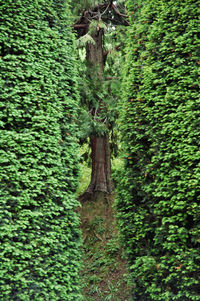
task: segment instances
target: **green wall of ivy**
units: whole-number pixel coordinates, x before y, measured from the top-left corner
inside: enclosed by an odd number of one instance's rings
[[[0,220],[1,227],[0,236],[0,300],[68,300],[82,300],[79,288],[80,243],[79,221],[74,209],[78,205],[73,195],[76,188],[78,169],[75,120],[78,106],[76,64],[74,57],[74,37],[71,32],[69,8],[65,1],[23,0],[7,0],[1,1],[0,10],[1,23],[0,28],[0,64],[1,72],[0,87],[1,91],[0,106]]]
[[[126,62],[124,70],[124,81],[123,85],[124,99],[121,109],[121,125],[125,162],[124,169],[119,176],[118,197],[116,204],[118,213],[118,221],[128,260],[133,290],[133,300],[141,301],[158,300],[162,301],[183,300],[200,300],[200,181],[200,143],[199,139],[200,121],[200,92],[199,86],[200,64],[200,1],[189,0],[185,1],[160,0],[132,1],[128,0],[127,5],[129,12],[131,25],[127,35]]]

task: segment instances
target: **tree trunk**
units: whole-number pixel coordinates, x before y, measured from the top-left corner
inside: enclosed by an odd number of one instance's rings
[[[87,192],[89,193],[98,192],[96,191],[104,192],[109,194],[112,192],[111,177],[110,151],[108,134],[101,137],[92,136],[90,139],[91,143],[92,155],[92,168],[91,181],[89,186],[88,187]]]
[[[96,200],[103,195],[104,198],[111,194],[113,190],[111,180],[111,170],[110,149],[109,138],[108,134],[103,134],[105,135],[99,136],[92,135],[90,138],[90,142],[92,154],[91,153],[92,161],[92,166],[91,181],[86,191],[80,198],[82,200],[86,200],[91,199]],[[88,43],[86,46],[86,55],[88,66],[91,70],[91,76],[93,81],[101,81],[103,77],[104,67],[104,59],[102,43],[103,29],[100,29],[91,35],[96,44]],[[101,109],[99,108],[96,110],[92,110],[95,114],[99,116],[103,109],[106,104],[101,99],[100,103],[101,105]]]

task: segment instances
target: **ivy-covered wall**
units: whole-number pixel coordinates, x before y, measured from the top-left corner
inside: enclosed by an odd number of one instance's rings
[[[185,1],[160,0],[132,1],[128,0],[127,5],[129,12],[131,25],[127,37],[126,62],[123,87],[124,95],[124,103],[121,109],[121,126],[125,160],[124,170],[120,173],[118,190],[119,194],[116,204],[118,213],[118,221],[128,260],[133,290],[133,300],[141,301],[157,300],[161,301],[184,300],[200,300],[200,159],[200,143],[199,139],[200,121],[200,91],[199,86],[200,64],[200,21],[199,17],[200,9],[200,1],[189,0]]]
[[[0,87],[1,91],[0,104],[0,204],[0,300],[60,300],[73,301],[82,300],[79,287],[80,244],[79,221],[74,209],[77,205],[73,195],[77,183],[78,163],[76,153],[76,128],[73,120],[76,116],[78,102],[77,91],[77,79],[74,56],[74,38],[70,30],[69,8],[65,1],[7,0],[1,2],[0,9],[1,24],[0,29],[0,64],[1,72]]]

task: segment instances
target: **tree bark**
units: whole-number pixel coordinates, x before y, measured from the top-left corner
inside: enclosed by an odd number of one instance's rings
[[[86,58],[89,68],[96,68],[96,74],[97,78],[95,79],[99,79],[102,80],[104,69],[104,61],[103,44],[103,40],[104,30],[100,28],[101,29],[98,29],[91,35],[93,39],[95,42],[95,44],[91,43],[87,43],[86,48]]]
[[[98,191],[103,192],[110,194],[112,192],[111,175],[110,151],[109,139],[107,133],[103,136],[99,137],[93,136],[90,138],[92,154],[92,168],[91,181],[88,187],[87,192],[91,194]]]

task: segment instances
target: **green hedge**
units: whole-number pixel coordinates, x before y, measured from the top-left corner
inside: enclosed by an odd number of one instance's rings
[[[79,287],[80,245],[79,221],[74,209],[78,205],[73,195],[76,188],[77,181],[78,165],[76,153],[76,128],[73,120],[76,116],[77,108],[77,80],[74,57],[74,38],[70,30],[69,8],[65,1],[7,0],[1,2],[0,11],[0,17],[2,21],[0,27],[0,64],[1,68],[0,127],[0,222],[1,226],[0,237],[0,300],[68,300],[82,300]]]
[[[199,139],[200,117],[199,77],[200,73],[200,21],[199,17],[200,9],[200,1],[189,0],[185,1],[160,0],[132,1],[128,0],[127,5],[130,16],[131,25],[127,35],[126,64],[124,71],[124,103],[121,109],[121,126],[123,141],[125,161],[124,169],[119,176],[118,197],[116,204],[120,229],[128,260],[133,290],[133,300],[141,301],[158,300],[163,301],[182,300],[200,300],[200,167],[200,143]]]

